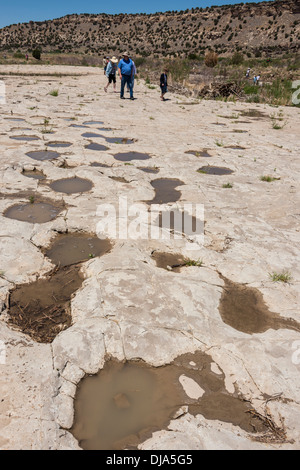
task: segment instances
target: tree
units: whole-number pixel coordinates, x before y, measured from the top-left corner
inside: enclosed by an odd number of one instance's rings
[[[215,52],[211,51],[207,52],[209,53],[206,53],[204,61],[206,66],[209,67],[214,67],[217,65],[218,61],[218,56]]]

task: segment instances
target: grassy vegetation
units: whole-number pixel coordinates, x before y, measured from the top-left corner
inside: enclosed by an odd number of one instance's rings
[[[276,272],[270,273],[269,274],[269,275],[272,281],[275,282],[281,282],[286,283],[290,282],[292,278],[291,274],[287,271],[279,273]]]
[[[222,187],[223,188],[231,188],[234,186],[230,183],[225,183],[227,184],[223,184]]]

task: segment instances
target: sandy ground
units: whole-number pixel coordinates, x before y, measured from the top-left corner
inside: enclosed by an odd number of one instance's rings
[[[224,373],[227,394],[240,394],[251,403],[256,412],[270,419],[280,432],[271,432],[258,440],[232,423],[184,413],[141,445],[145,449],[266,449],[299,448],[300,331],[284,328],[257,333],[239,331],[223,321],[219,310],[224,284],[222,276],[236,283],[259,290],[269,311],[300,322],[299,307],[299,109],[219,101],[194,101],[169,93],[165,102],[159,100],[159,90],[136,80],[133,101],[120,99],[111,86],[104,92],[105,78],[101,69],[51,66],[1,66],[0,74],[11,72],[25,75],[3,75],[6,91],[6,104],[0,104],[0,221],[0,449],[75,449],[79,446],[69,430],[73,424],[75,387],[86,373],[93,374],[103,367],[107,355],[120,360],[141,359],[154,366],[165,365],[181,354],[199,350],[210,355],[212,371]],[[181,192],[176,208],[186,204],[204,207],[204,239],[116,239],[110,254],[84,262],[81,269],[85,280],[72,299],[72,326],[59,334],[51,344],[38,343],[9,324],[8,293],[15,286],[44,276],[54,265],[41,253],[57,232],[74,231],[96,232],[101,204],[118,205],[120,197],[126,197],[128,205],[140,203],[146,211],[155,194],[150,182],[158,178],[176,178],[183,183],[175,189]],[[45,223],[28,223],[4,217],[6,209],[17,203],[28,202],[28,193],[65,205],[57,218]],[[159,268],[151,256],[153,250],[178,253],[189,259],[202,260],[202,265],[185,267],[178,273]],[[89,179],[94,187],[86,193],[68,195],[53,191],[48,184],[53,181],[74,176]],[[48,142],[70,142],[69,148],[51,148],[61,154],[56,160],[37,161],[27,156],[28,152],[49,149]],[[113,155],[129,151],[147,153],[151,159],[125,162],[115,159]],[[196,171],[206,165],[229,168],[233,173],[219,176]],[[35,168],[42,171],[48,180],[42,184],[22,173]],[[275,273],[289,272],[291,277],[289,283],[273,282],[269,274]],[[108,148],[100,152],[85,148],[92,141]],[[25,141],[10,138],[19,135],[36,136],[39,140]],[[145,173],[139,167],[159,167],[158,174]],[[87,124],[87,128],[73,127],[90,121],[100,121],[104,124]],[[103,137],[83,137],[84,132],[93,132]],[[261,180],[262,175],[274,178],[271,182]],[[134,141],[117,143],[118,137]],[[108,165],[104,167],[90,166],[95,162]],[[198,155],[205,149],[211,157]],[[58,90],[58,96],[50,96],[52,90]],[[274,130],[274,121],[283,128]]]

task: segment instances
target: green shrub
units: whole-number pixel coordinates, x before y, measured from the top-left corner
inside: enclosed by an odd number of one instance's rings
[[[32,53],[32,55],[35,59],[40,60],[41,60],[41,50],[39,49],[34,49]]]

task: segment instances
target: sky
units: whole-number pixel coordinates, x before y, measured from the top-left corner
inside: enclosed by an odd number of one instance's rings
[[[153,13],[162,11],[183,10],[198,7],[203,7],[215,5],[224,5],[241,3],[243,1],[227,0],[164,0],[166,1],[152,0],[143,4],[140,0],[115,0],[111,1],[87,0],[52,0],[48,1],[36,0],[12,0],[10,1],[2,0],[0,8],[0,28],[16,23],[21,23],[31,21],[42,21],[57,18],[74,13],[105,13],[109,14],[128,13]]]

